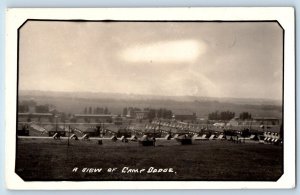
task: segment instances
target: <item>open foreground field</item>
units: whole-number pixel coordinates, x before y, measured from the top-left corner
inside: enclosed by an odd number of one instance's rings
[[[240,143],[238,144],[227,141],[202,141],[194,142],[193,145],[181,145],[173,140],[161,140],[157,141],[156,147],[147,147],[139,146],[137,142],[132,142],[126,143],[119,141],[115,143],[109,140],[103,141],[103,145],[98,145],[96,141],[79,141],[71,140],[69,148],[66,140],[18,139],[17,143],[16,172],[26,181],[63,180],[79,181],[84,180],[185,180],[222,181],[276,181],[282,175],[283,165],[283,147],[268,144],[248,143]],[[166,172],[154,172],[161,168]]]

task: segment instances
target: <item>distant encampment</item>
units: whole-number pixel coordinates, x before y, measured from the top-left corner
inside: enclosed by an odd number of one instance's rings
[[[238,114],[246,111],[252,113],[253,117],[265,117],[265,116],[278,118],[282,118],[282,105],[280,100],[264,99],[224,98],[181,96],[165,96],[143,95],[126,94],[106,93],[78,92],[64,92],[42,91],[33,91],[21,90],[19,93],[19,101],[29,100],[33,100],[41,104],[55,105],[62,112],[74,114],[82,113],[85,107],[92,107],[97,108],[100,104],[100,106],[109,108],[109,112],[116,114],[122,114],[124,110],[123,109],[129,105],[132,107],[147,108],[151,108],[155,109],[164,108],[172,110],[176,114],[186,113],[191,114],[195,113],[199,117],[207,117],[209,113],[219,110],[229,110]],[[140,118],[144,118],[145,113],[143,111],[136,113]]]

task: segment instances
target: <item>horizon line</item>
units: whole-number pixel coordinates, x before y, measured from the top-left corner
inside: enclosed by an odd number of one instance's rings
[[[143,96],[147,96],[166,97],[187,97],[202,98],[206,98],[225,99],[249,99],[264,100],[275,101],[279,101],[283,103],[282,98],[278,99],[272,98],[251,97],[232,97],[226,96],[222,97],[210,96],[202,96],[184,95],[170,95],[152,94],[143,94],[129,93],[115,92],[97,91],[98,92],[92,91],[60,91],[50,90],[26,89],[18,89],[18,91],[30,91],[43,92],[67,93],[86,93],[95,94],[99,93],[112,94],[121,94],[128,95]]]

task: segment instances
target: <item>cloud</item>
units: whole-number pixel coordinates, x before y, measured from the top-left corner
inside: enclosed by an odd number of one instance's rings
[[[199,41],[193,40],[178,40],[174,41],[162,41],[154,43],[148,44],[141,44],[129,47],[121,52],[121,56],[123,60],[130,62],[136,63],[141,62],[166,63],[173,63],[192,62],[196,61],[199,55],[203,54],[205,51],[205,44]]]

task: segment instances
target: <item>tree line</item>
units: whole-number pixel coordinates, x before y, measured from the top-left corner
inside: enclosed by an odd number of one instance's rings
[[[30,106],[33,110],[33,112],[38,113],[48,113],[50,112],[50,108],[51,106],[54,107],[54,106],[47,104],[42,104],[38,105],[37,102],[36,102],[32,100],[25,100],[21,102],[18,102],[18,112],[21,113],[26,113],[30,112]]]
[[[136,113],[136,112],[140,112],[143,111],[147,113],[145,117],[146,119],[153,120],[154,118],[171,119],[173,115],[173,114],[172,110],[170,110],[163,108],[156,109],[150,108],[144,108],[143,110],[139,108],[135,107],[127,107],[123,108],[123,116],[128,116],[135,117]]]
[[[208,118],[210,120],[230,120],[235,117],[235,113],[230,111],[224,111],[220,112],[216,111],[215,112],[209,113]]]
[[[149,113],[148,114],[148,119],[152,120],[153,119],[155,118],[170,119],[172,118],[173,114],[172,110],[170,110],[163,108],[159,108],[161,109],[148,109]]]
[[[93,107],[89,106],[91,107],[85,107],[83,113],[86,114],[110,114],[110,113],[107,107]]]
[[[230,120],[234,118],[235,116],[235,112],[228,111],[224,111],[218,112],[220,111],[214,111],[216,112],[209,113],[208,118],[210,120]],[[243,112],[239,114],[239,119],[244,120],[251,120],[252,118],[252,117],[251,113],[247,112]]]

